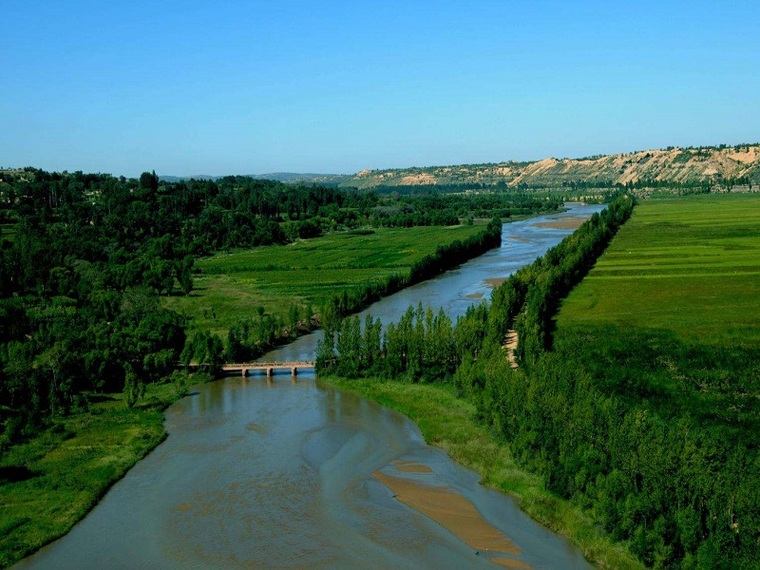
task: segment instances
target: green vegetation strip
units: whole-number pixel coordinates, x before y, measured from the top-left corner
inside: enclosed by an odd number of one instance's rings
[[[91,509],[112,485],[165,438],[163,410],[179,396],[173,384],[149,385],[144,402],[131,409],[126,406],[122,395],[99,396],[103,400],[90,405],[90,410],[61,418],[53,427],[24,444],[12,447],[0,460],[0,567],[6,567],[64,534]]]
[[[572,325],[608,325],[665,330],[673,332],[683,339],[713,346],[757,346],[760,342],[760,253],[760,195],[754,194],[692,196],[688,198],[643,201],[580,287],[576,288],[565,301],[558,320],[559,329]]]
[[[285,318],[290,306],[294,304],[304,308],[310,305],[317,311],[338,292],[357,290],[372,282],[384,283],[387,278],[395,274],[407,275],[414,264],[435,252],[438,247],[474,236],[485,229],[485,223],[447,227],[379,228],[375,230],[335,233],[285,246],[268,246],[226,254],[220,254],[198,261],[197,266],[203,272],[195,277],[195,289],[190,296],[165,298],[165,306],[190,317],[193,328],[210,331],[225,337],[229,329],[241,320],[253,318],[259,306],[266,308],[267,312]]]
[[[355,393],[403,413],[418,424],[427,442],[446,451],[452,459],[482,475],[483,484],[515,497],[521,509],[533,518],[553,531],[570,538],[582,551],[587,558],[599,567],[621,569],[642,567],[622,545],[613,543],[582,510],[570,502],[561,499],[546,490],[543,479],[518,467],[506,442],[497,440],[487,428],[477,421],[475,406],[456,396],[454,388],[450,385],[413,384],[369,379],[349,380],[332,376],[319,378],[319,383]]]
[[[12,242],[16,235],[16,229],[15,224],[0,224],[0,238]]]

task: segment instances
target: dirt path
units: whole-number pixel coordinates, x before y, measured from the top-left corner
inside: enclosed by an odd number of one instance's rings
[[[507,358],[509,362],[511,367],[514,369],[519,368],[514,355],[514,352],[517,347],[518,341],[518,337],[517,333],[514,329],[510,329],[507,334],[503,348],[505,348],[507,352]]]

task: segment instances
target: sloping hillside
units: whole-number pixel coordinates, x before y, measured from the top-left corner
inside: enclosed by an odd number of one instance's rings
[[[684,184],[708,182],[735,181],[760,186],[760,144],[682,149],[648,150],[622,154],[574,159],[549,158],[534,162],[508,162],[492,164],[466,165],[380,170],[364,170],[342,181],[340,186],[354,186],[362,189],[382,186],[496,184],[502,183],[509,186],[526,185],[532,187],[561,187],[573,183],[588,183],[601,185],[636,183],[644,181],[660,181]]]

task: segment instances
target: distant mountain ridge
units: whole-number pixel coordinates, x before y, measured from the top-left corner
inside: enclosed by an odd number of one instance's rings
[[[577,184],[605,186],[619,184],[654,182],[681,184],[721,183],[732,182],[760,187],[760,143],[727,146],[688,148],[671,147],[664,149],[570,159],[546,158],[542,160],[519,162],[511,161],[497,163],[367,170],[350,175],[281,172],[246,176],[254,178],[276,180],[287,183],[312,183],[369,189],[378,187],[438,185],[457,186],[492,186],[496,185],[559,188]],[[161,176],[160,180],[169,181],[187,180],[191,178],[216,180],[222,176],[195,175],[183,177]]]
[[[275,173],[256,175],[252,175],[252,178],[276,180],[283,182],[304,182],[328,184],[337,184],[351,177],[351,175],[323,174],[305,173],[290,173],[284,172],[282,173]]]
[[[541,187],[562,187],[579,183],[609,185],[657,181],[690,184],[731,180],[760,186],[760,143],[731,146],[688,148],[673,148],[573,159],[548,158],[532,162],[507,162],[487,164],[444,166],[378,170],[364,170],[341,182],[339,186],[353,186],[359,188],[371,188],[381,186],[446,185],[465,185],[472,184]]]

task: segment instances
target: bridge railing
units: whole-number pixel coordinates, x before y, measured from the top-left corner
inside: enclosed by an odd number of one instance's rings
[[[311,361],[294,361],[292,362],[262,362],[240,363],[229,363],[222,366],[223,369],[237,369],[241,368],[252,369],[281,368],[291,368],[295,367],[302,368],[311,368],[315,366],[315,363]]]

